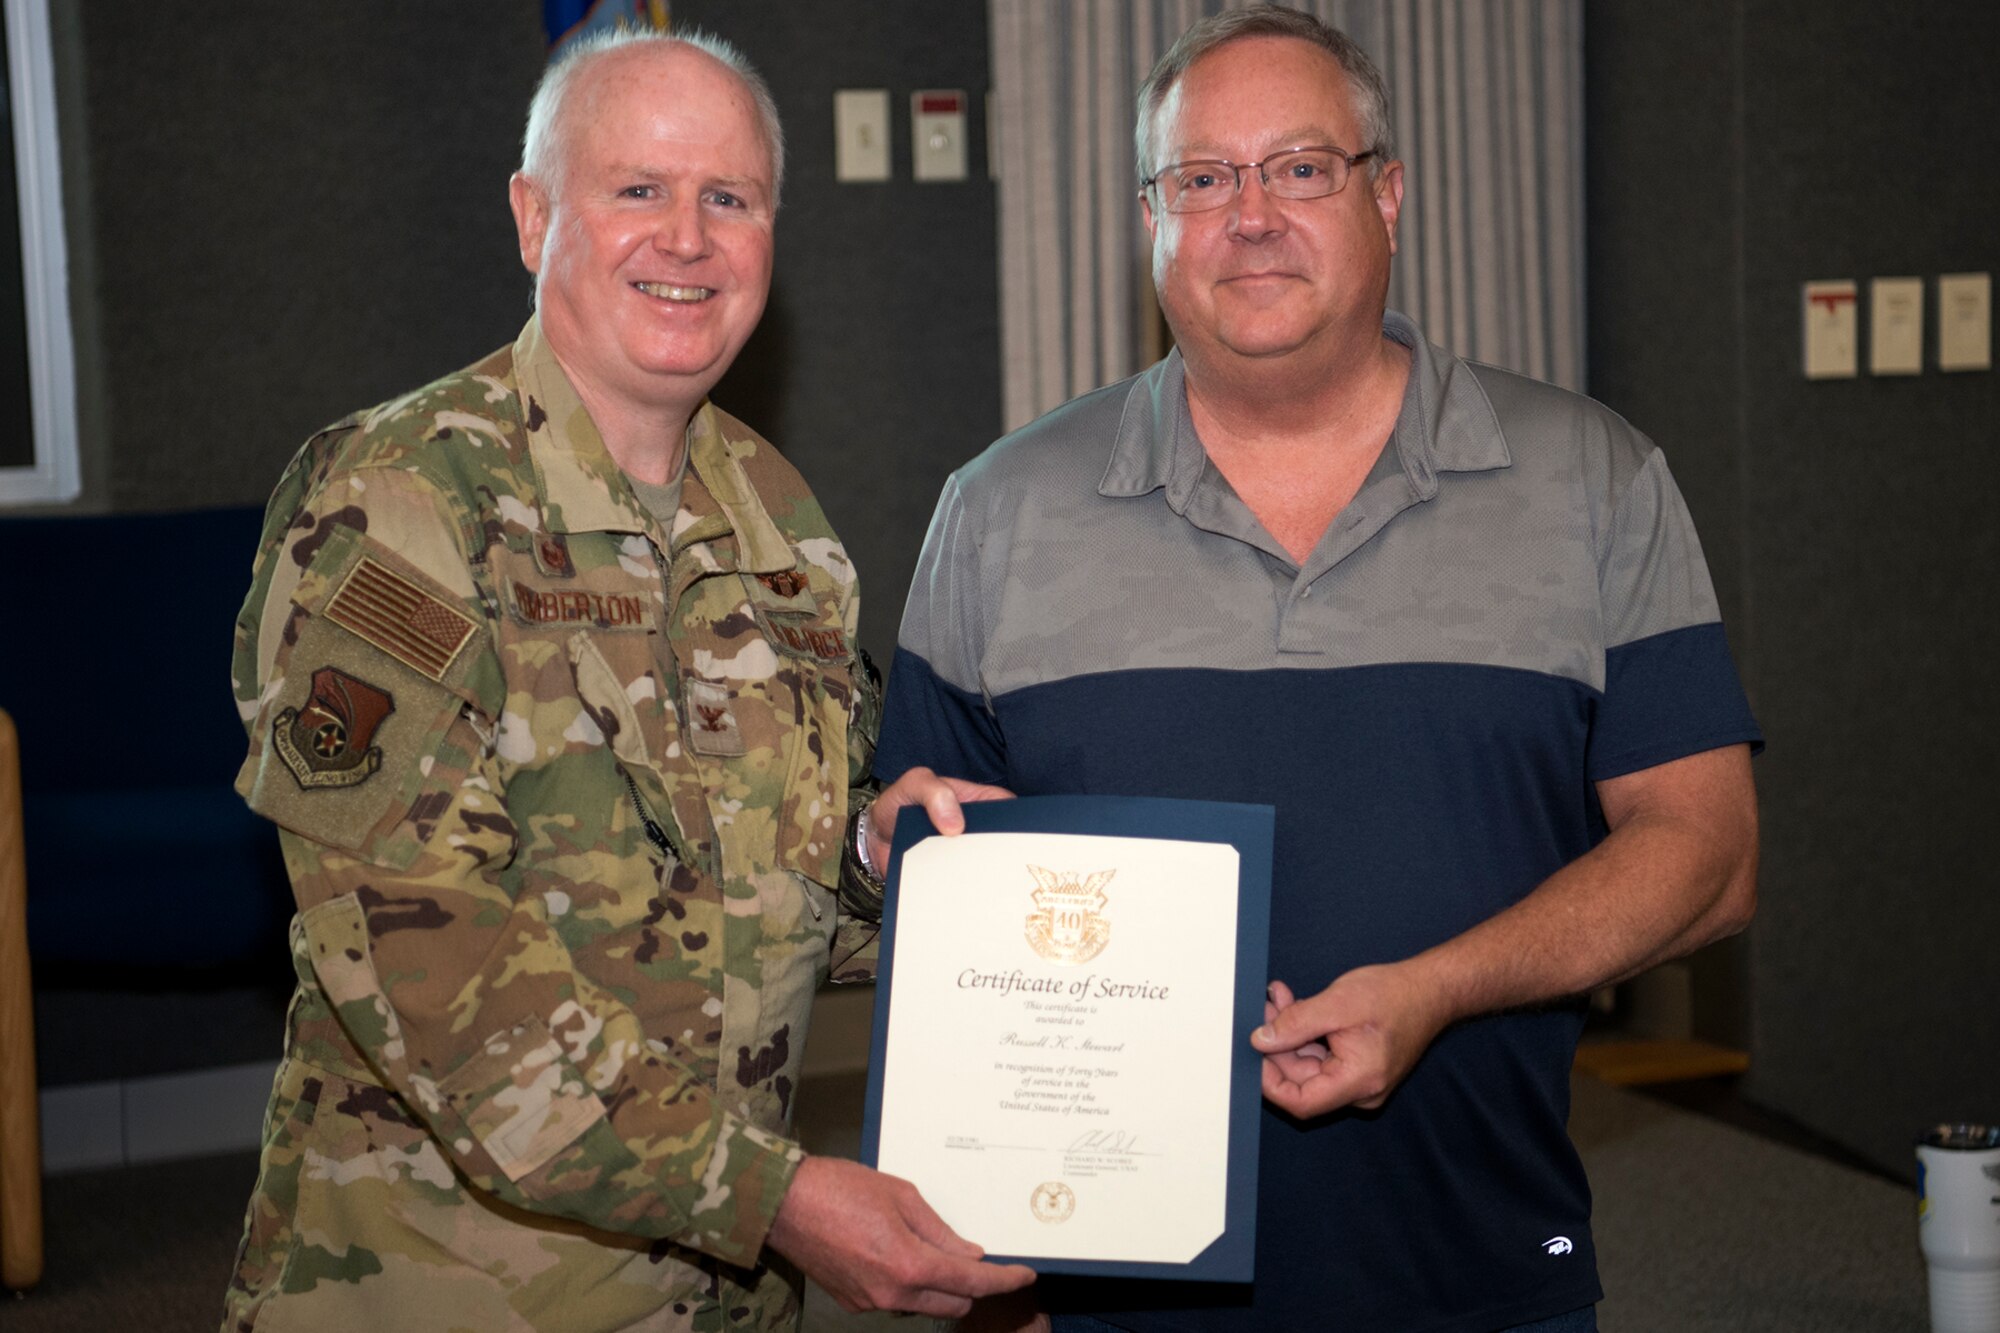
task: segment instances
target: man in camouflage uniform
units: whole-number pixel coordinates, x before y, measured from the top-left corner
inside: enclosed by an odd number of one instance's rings
[[[238,788],[278,825],[300,909],[291,933],[298,987],[224,1326],[227,1330],[747,1329],[795,1324],[798,1267],[849,1305],[962,1313],[969,1297],[1027,1282],[1028,1270],[982,1265],[906,1185],[853,1164],[806,1156],[787,1136],[813,995],[830,970],[867,977],[873,928],[842,910],[867,887],[842,868],[873,747],[875,692],[855,652],[856,578],[799,475],[764,440],[705,400],[762,313],[783,151],[768,93],[733,51],[717,42],[625,35],[585,47],[544,79],[511,195],[525,264],[537,277],[538,312],[515,343],[462,372],[339,423],[309,440],[279,484],[237,634],[234,681],[252,745]],[[882,827],[912,798],[950,817],[969,790],[921,773],[883,794],[872,812]]]

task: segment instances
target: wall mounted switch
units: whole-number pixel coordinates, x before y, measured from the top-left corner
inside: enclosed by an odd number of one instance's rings
[[[1806,282],[1803,289],[1804,371],[1807,379],[1849,378],[1857,376],[1857,285],[1852,279]]]
[[[1875,278],[1870,283],[1871,329],[1869,343],[1869,367],[1873,375],[1917,375],[1922,373],[1924,284],[1922,278]]]
[[[930,90],[914,92],[911,97],[913,178],[920,181],[964,180],[967,175],[966,119],[968,102],[963,91]]]
[[[889,134],[890,130],[890,105],[888,91],[876,89],[836,90],[834,114],[836,141],[836,181],[885,181],[891,179]]]

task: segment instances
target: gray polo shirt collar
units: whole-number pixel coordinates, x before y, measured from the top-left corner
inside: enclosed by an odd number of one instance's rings
[[[1438,472],[1487,470],[1509,466],[1511,462],[1496,416],[1483,390],[1459,360],[1432,347],[1407,317],[1392,310],[1384,315],[1384,335],[1412,349],[1412,369],[1398,423],[1364,489],[1400,474],[1408,497],[1397,508],[1432,498],[1438,491]],[[1163,487],[1173,512],[1186,516],[1209,462],[1194,428],[1186,400],[1184,363],[1177,348],[1132,382],[1099,494],[1109,497],[1137,497]]]

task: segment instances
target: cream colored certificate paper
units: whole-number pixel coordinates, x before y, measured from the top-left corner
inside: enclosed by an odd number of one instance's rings
[[[1189,1262],[1224,1232],[1239,853],[1227,844],[1061,834],[987,833],[925,839],[906,852],[901,870],[880,1121],[879,1168],[912,1181],[948,1224],[995,1255],[1170,1263]]]

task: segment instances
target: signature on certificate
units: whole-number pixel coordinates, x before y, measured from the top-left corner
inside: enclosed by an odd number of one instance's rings
[[[1093,1129],[1080,1134],[1069,1144],[1068,1151],[1072,1153],[1092,1152],[1111,1153],[1131,1153],[1136,1151],[1139,1138],[1134,1132],[1102,1129]]]

